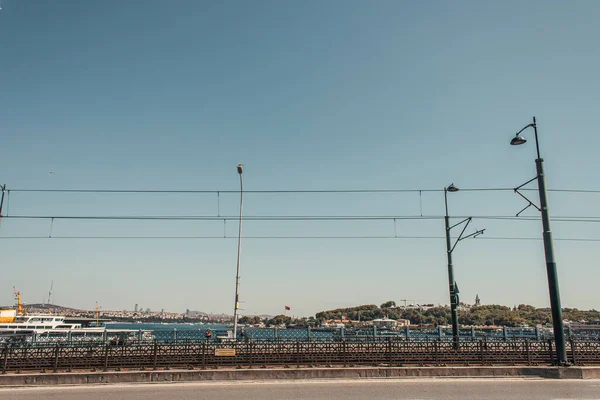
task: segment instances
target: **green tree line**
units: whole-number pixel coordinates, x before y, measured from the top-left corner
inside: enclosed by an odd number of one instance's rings
[[[446,325],[451,323],[450,308],[441,306],[425,308],[426,309],[397,307],[394,301],[388,301],[380,306],[372,305],[367,305],[323,311],[316,313],[316,320],[320,321],[327,320],[339,320],[344,316],[352,320],[369,321],[380,318],[407,319],[413,324],[424,325]],[[525,324],[532,326],[551,323],[551,312],[549,308],[537,308],[533,306],[522,304],[513,308],[500,305],[462,306],[458,313],[460,325],[480,325],[484,326],[501,325],[513,327]],[[563,319],[575,322],[591,322],[600,321],[600,312],[595,310],[585,311],[566,307],[563,311]]]

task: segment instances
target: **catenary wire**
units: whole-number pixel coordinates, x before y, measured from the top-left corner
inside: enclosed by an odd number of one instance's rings
[[[120,216],[99,216],[40,215],[10,215],[2,218],[14,220],[28,219],[35,220],[50,220],[54,219],[67,220],[133,220],[178,221],[209,221],[238,220],[240,216],[190,215],[158,215]],[[369,220],[440,220],[445,218],[441,215],[420,216],[416,215],[401,216],[387,215],[273,215],[251,215],[244,216],[244,220],[261,221],[336,221]],[[456,215],[452,215],[451,218],[467,218],[487,220],[530,221],[540,221],[541,217],[527,216],[475,215],[466,216]],[[559,216],[550,218],[554,222],[589,222],[593,223],[600,222],[600,217],[596,216]]]
[[[109,193],[148,194],[207,194],[230,193],[235,194],[241,192],[238,190],[148,190],[126,189],[10,189],[14,192],[36,192],[75,193]],[[243,194],[267,194],[271,193],[275,194],[296,193],[416,193],[420,191],[425,192],[443,192],[443,189],[334,189],[312,190],[244,190]]]
[[[70,239],[74,240],[79,239],[115,239],[119,240],[124,239],[177,239],[181,240],[188,239],[237,239],[237,236],[229,236],[225,237],[221,236],[51,236],[0,236],[0,240],[5,239]],[[411,240],[429,239],[438,240],[445,239],[445,236],[410,236],[374,235],[372,236],[242,236],[243,239],[338,239],[388,239]],[[473,240],[508,240],[531,241],[541,241],[543,238],[529,237],[491,237],[480,236]],[[588,242],[600,242],[600,238],[554,238],[555,241]]]
[[[203,190],[185,189],[181,190],[141,189],[57,189],[13,188],[9,189],[14,192],[67,193],[102,193],[125,194],[202,194],[239,193],[239,190]],[[311,189],[305,190],[301,189],[281,190],[244,190],[244,194],[268,194],[305,193],[310,194],[325,193],[402,193],[443,192],[444,188],[436,189],[428,188],[430,189]],[[600,190],[588,189],[547,189],[548,192],[589,193],[600,193]],[[514,191],[514,187],[498,187],[496,188],[461,188],[460,191]],[[539,189],[531,188],[524,188],[519,190],[536,191]]]

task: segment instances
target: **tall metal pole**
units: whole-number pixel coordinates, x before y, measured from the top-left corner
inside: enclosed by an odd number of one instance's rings
[[[235,296],[234,313],[233,317],[234,321],[233,332],[233,337],[235,341],[237,338],[237,318],[239,303],[240,265],[241,240],[242,228],[242,216],[243,194],[243,179],[242,181],[243,165],[238,163],[237,170],[239,175],[240,181],[240,202],[239,225],[237,255],[236,281],[235,288]]]
[[[445,218],[446,237],[447,253],[448,274],[449,286],[450,300],[452,325],[453,343],[454,348],[457,349],[459,344],[459,332],[458,327],[457,306],[458,304],[456,296],[452,257],[452,246],[451,242],[449,218],[447,196],[447,188],[444,188],[445,211],[446,209]]]
[[[568,364],[566,352],[564,329],[556,263],[554,256],[553,239],[550,224],[544,168],[544,162],[540,155],[537,131],[537,127],[535,117],[533,117],[533,126],[535,135],[537,155],[536,164],[543,230],[543,240],[545,252],[546,264],[552,316],[553,326],[558,364],[563,365]]]

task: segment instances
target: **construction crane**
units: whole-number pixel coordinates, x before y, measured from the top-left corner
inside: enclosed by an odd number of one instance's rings
[[[51,298],[53,287],[53,281],[51,281],[51,286],[48,293],[48,296],[47,303],[49,307],[51,303]]]
[[[96,319],[96,327],[100,326],[99,325],[99,311],[101,307],[99,305],[98,307],[98,302],[96,301],[95,311]]]
[[[13,292],[15,296],[15,299],[17,303],[17,315],[19,315],[23,314],[23,304],[21,301],[21,293],[18,291],[17,291],[15,286],[13,286]]]
[[[51,304],[51,298],[53,287],[53,279],[51,282],[51,286],[49,290],[48,295],[47,302],[48,310],[49,314],[51,312],[50,308]]]

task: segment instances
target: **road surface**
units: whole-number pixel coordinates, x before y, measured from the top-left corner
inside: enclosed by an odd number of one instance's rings
[[[397,380],[379,379],[381,380],[283,381],[183,383],[172,383],[125,385],[47,387],[31,388],[0,388],[0,400],[33,400],[37,399],[54,400],[70,400],[74,399],[97,400],[129,399],[133,400],[204,399],[208,400],[227,399],[241,400],[324,399],[362,400],[405,399],[416,400],[420,399],[501,400],[535,400],[600,399],[600,380],[585,380],[491,379],[439,379]]]

